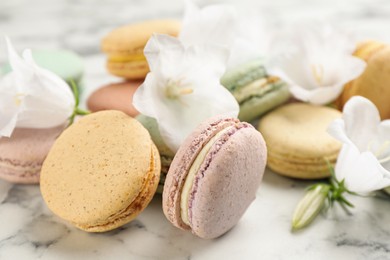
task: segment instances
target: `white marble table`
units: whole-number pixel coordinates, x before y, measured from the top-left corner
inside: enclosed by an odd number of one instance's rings
[[[149,207],[134,221],[117,230],[103,234],[89,234],[78,230],[52,215],[43,202],[38,186],[12,185],[0,180],[0,259],[390,259],[390,198],[350,198],[356,206],[349,217],[338,207],[326,214],[322,215],[304,232],[290,233],[290,224],[292,211],[309,183],[288,179],[267,171],[256,199],[237,226],[223,237],[210,241],[201,240],[188,233],[175,229],[163,216],[160,196],[156,196]],[[99,41],[104,34],[116,26],[143,19],[165,17],[180,17],[183,5],[181,0],[142,0],[87,1],[1,0],[0,5],[0,35],[5,34],[10,36],[18,50],[25,48],[66,48],[78,52],[85,58],[86,68],[85,82],[89,90],[119,79],[107,75],[104,66],[104,57],[99,50]],[[286,0],[258,1],[252,3],[256,8],[260,8],[276,29],[287,23],[314,18],[328,20],[357,32],[363,38],[372,38],[390,42],[390,2],[386,0],[378,1],[367,0],[297,1]],[[4,41],[0,40],[0,62],[4,62],[6,57]],[[249,0],[241,0],[236,3],[249,3]],[[200,5],[210,1],[204,0]]]

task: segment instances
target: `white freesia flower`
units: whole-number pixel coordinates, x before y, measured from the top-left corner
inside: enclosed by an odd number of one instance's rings
[[[390,185],[390,120],[385,120],[381,122],[379,112],[373,103],[365,98],[358,96],[350,99],[344,107],[342,119],[336,119],[329,127],[328,132],[334,137],[343,142],[343,146],[338,158],[335,169],[336,177],[339,181],[344,179],[347,189],[354,192],[362,193],[366,193],[386,187]]]
[[[144,82],[135,93],[133,100],[133,104],[141,113],[156,119],[162,136],[167,145],[175,152],[182,142],[193,130],[200,123],[210,117],[221,114],[237,117],[239,109],[238,103],[232,95],[220,84],[219,80],[225,69],[228,53],[224,48],[208,45],[184,47],[180,40],[166,35],[154,35],[149,40],[144,50],[145,55],[149,64],[150,70]]]
[[[7,37],[9,61],[13,71],[3,77],[0,81],[0,137],[4,136],[10,137],[15,127],[36,128],[47,128],[57,126],[66,122],[73,113],[75,102],[72,92],[66,82],[50,71],[38,67],[34,61],[30,50],[25,50],[23,54],[23,59],[17,54]]]
[[[279,37],[280,46],[284,49],[284,53],[277,55],[268,61],[267,68],[271,74],[281,77],[289,85],[291,93],[299,100],[319,105],[328,104],[337,98],[342,91],[344,84],[358,77],[364,70],[366,65],[364,61],[353,56],[354,43],[347,38],[345,34],[338,33],[329,26],[313,26],[313,27],[295,30],[286,35],[288,38]]]

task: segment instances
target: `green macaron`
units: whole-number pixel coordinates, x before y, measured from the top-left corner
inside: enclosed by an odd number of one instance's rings
[[[157,190],[158,193],[162,193],[166,175],[168,171],[172,161],[175,154],[176,153],[172,152],[164,142],[162,137],[159,131],[157,121],[153,118],[141,114],[136,117],[136,119],[148,130],[152,140],[156,146],[159,152],[161,161],[161,170],[160,181]]]
[[[39,66],[48,70],[54,73],[63,79],[70,84],[71,81],[74,81],[79,87],[81,84],[81,80],[83,75],[84,69],[84,65],[82,60],[80,56],[75,53],[71,51],[65,50],[33,50],[32,54],[35,61]],[[6,74],[12,70],[9,64],[6,64],[1,70],[1,74]]]
[[[272,109],[288,100],[290,96],[289,90],[285,83],[278,78],[268,75],[264,65],[264,61],[260,59],[256,59],[229,70],[225,73],[221,80],[221,84],[225,86],[233,95],[236,99],[240,106],[239,119],[243,121],[252,121]]]

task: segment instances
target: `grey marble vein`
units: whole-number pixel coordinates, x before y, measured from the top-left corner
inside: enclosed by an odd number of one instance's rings
[[[134,221],[116,230],[102,234],[90,234],[79,230],[53,215],[44,204],[37,185],[12,185],[0,180],[0,259],[189,259],[193,260],[206,259],[390,259],[390,199],[385,197],[377,198],[350,198],[356,206],[351,215],[347,215],[338,207],[326,214],[320,215],[309,228],[302,232],[290,233],[290,223],[293,210],[309,182],[300,182],[278,176],[271,172],[267,172],[256,199],[237,226],[223,237],[211,241],[198,239],[189,233],[174,228],[164,217],[161,207],[161,197],[156,196],[149,207]],[[181,16],[184,2],[180,0],[104,0],[99,1],[85,0],[52,1],[44,0],[1,0],[0,5],[0,35],[9,35],[19,51],[25,48],[41,49],[50,48],[66,48],[77,52],[84,57],[86,70],[85,75],[86,95],[96,88],[119,79],[108,74],[105,69],[105,57],[100,50],[100,40],[108,32],[118,26],[145,19]],[[306,22],[316,19],[328,21],[355,32],[362,39],[371,38],[390,42],[390,1],[386,0],[325,0],[274,0],[270,1],[230,0],[226,1],[237,5],[251,4],[253,9],[260,10],[267,19],[274,30],[295,22]],[[0,63],[6,62],[6,54],[4,42],[0,38]],[[220,2],[216,0],[196,1],[201,5]]]

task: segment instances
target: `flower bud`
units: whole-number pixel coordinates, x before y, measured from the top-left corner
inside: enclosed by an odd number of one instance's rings
[[[293,214],[292,227],[293,230],[297,230],[302,228],[306,226],[312,222],[319,213],[324,206],[325,201],[330,190],[330,186],[327,184],[318,184],[311,187],[307,192],[303,198],[298,204]]]

